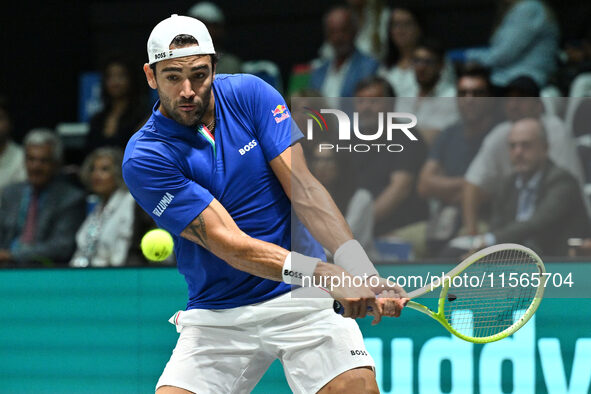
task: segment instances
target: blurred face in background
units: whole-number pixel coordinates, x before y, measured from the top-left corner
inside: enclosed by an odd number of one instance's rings
[[[341,58],[348,57],[353,52],[356,33],[357,33],[356,28],[351,12],[344,9],[337,9],[330,12],[325,19],[325,37],[327,41],[333,48],[337,58]]]
[[[441,61],[436,54],[424,48],[419,47],[414,51],[413,58],[413,67],[415,72],[416,80],[420,87],[425,89],[429,89],[435,86],[439,79],[443,65]]]
[[[25,147],[25,162],[27,173],[29,183],[36,189],[42,189],[52,180],[57,170],[58,164],[54,156],[54,149],[52,145],[48,144],[42,145],[29,145]]]
[[[421,34],[420,28],[414,17],[409,11],[402,8],[395,8],[391,14],[391,23],[390,32],[391,38],[395,45],[400,49],[411,49],[416,46]]]
[[[101,199],[106,200],[116,191],[118,187],[115,175],[115,165],[111,157],[107,156],[98,156],[94,161],[90,170],[90,187],[93,193],[99,196]]]
[[[376,83],[361,89],[356,92],[355,108],[358,113],[359,119],[359,127],[361,131],[366,131],[369,133],[377,131],[379,119],[378,113],[383,112],[383,123],[384,131],[387,117],[386,113],[394,111],[393,98],[385,98],[386,93],[381,85]]]
[[[108,96],[114,99],[125,97],[129,93],[130,87],[130,77],[128,71],[123,65],[116,63],[112,63],[106,67],[104,78],[105,78],[104,85]]]
[[[467,122],[474,122],[479,120],[486,116],[488,111],[492,111],[491,101],[482,99],[482,97],[489,97],[490,93],[488,85],[486,80],[477,76],[462,76],[457,83],[457,97],[458,109],[463,119]]]
[[[542,133],[540,122],[536,119],[528,118],[519,121],[514,124],[508,138],[511,162],[515,172],[527,178],[532,175],[541,168],[547,158],[547,143]]]

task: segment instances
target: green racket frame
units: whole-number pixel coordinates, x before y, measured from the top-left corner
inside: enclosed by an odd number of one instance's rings
[[[539,306],[543,297],[545,287],[545,283],[547,278],[542,274],[546,272],[542,259],[535,252],[528,248],[518,244],[506,243],[491,246],[481,250],[468,257],[452,270],[445,275],[451,279],[458,275],[471,265],[491,254],[502,251],[517,250],[526,253],[535,259],[540,275],[540,284],[537,288],[533,301],[523,315],[513,324],[501,332],[487,337],[473,337],[465,335],[459,332],[452,327],[445,317],[445,305],[449,288],[450,280],[444,280],[444,282],[438,302],[438,311],[434,312],[429,308],[415,301],[409,301],[406,306],[407,307],[423,313],[436,320],[452,334],[464,340],[474,343],[490,343],[507,337],[513,334],[529,321]],[[411,292],[407,295],[411,300],[434,290],[442,285],[432,287],[432,283]]]

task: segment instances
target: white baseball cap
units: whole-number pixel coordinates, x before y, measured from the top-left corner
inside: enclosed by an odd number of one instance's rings
[[[149,64],[168,59],[194,55],[216,54],[211,37],[204,23],[194,18],[190,17],[174,14],[157,24],[152,31],[149,37],[147,45]],[[198,45],[180,48],[169,49],[171,43],[176,36],[183,34],[192,36],[198,41]]]

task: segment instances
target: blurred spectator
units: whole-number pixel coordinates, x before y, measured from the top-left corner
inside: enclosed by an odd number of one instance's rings
[[[149,105],[142,95],[139,86],[138,74],[134,72],[135,68],[124,57],[114,56],[107,60],[102,71],[102,91],[103,109],[94,115],[90,121],[90,126],[85,145],[85,155],[90,154],[95,148],[105,146],[113,146],[124,149],[129,139],[138,128],[146,121],[149,114]]]
[[[0,96],[0,193],[7,184],[24,181],[26,178],[23,149],[11,139],[12,126],[13,127],[7,100]]]
[[[348,5],[357,16],[359,22],[359,26],[355,44],[362,51],[377,59],[381,59],[384,55],[385,51],[387,31],[387,27],[390,11],[386,4],[385,0],[347,0]]]
[[[548,155],[548,142],[543,122],[537,118],[524,118],[514,123],[508,137],[510,160],[514,173],[503,178],[494,199],[490,232],[476,236],[464,236],[453,239],[450,243],[451,248],[467,251],[499,243],[513,242],[522,244],[548,256],[564,256],[567,252],[569,237],[589,237],[589,223],[578,182],[571,174],[553,164]]]
[[[449,81],[441,78],[445,63],[445,52],[442,46],[436,39],[424,38],[417,45],[414,51],[412,60],[415,77],[417,84],[417,90],[413,96],[424,97],[455,97],[456,93],[454,85]]]
[[[388,80],[399,97],[411,97],[416,94],[417,90],[412,60],[414,55],[414,51],[422,33],[422,29],[419,23],[417,13],[410,9],[397,7],[393,9],[391,14],[388,28],[387,51],[379,73]]]
[[[84,193],[61,179],[59,173],[62,156],[62,145],[56,134],[46,129],[34,129],[28,133],[24,140],[27,181],[10,185],[5,188],[0,199],[0,263],[12,262],[20,266],[34,264],[53,265],[67,263],[75,249],[75,233],[85,217],[85,204]]]
[[[589,96],[591,91],[591,84],[585,84],[580,82],[586,78],[577,78],[578,76],[591,73],[591,25],[586,24],[583,31],[577,36],[571,39],[567,39],[561,51],[559,69],[555,76],[555,80],[561,91],[563,96],[578,97]]]
[[[591,180],[591,111],[591,75],[591,25],[588,25],[585,33],[579,41],[566,48],[566,52],[568,55],[567,63],[561,71],[565,76],[563,78],[569,82],[568,91],[569,98],[565,115],[565,121],[572,131],[575,137],[583,137],[580,141],[586,163],[587,173],[587,181]]]
[[[390,10],[386,5],[384,0],[346,0],[347,4],[350,8],[358,22],[358,31],[355,40],[355,45],[360,51],[377,59],[381,59],[385,54],[386,48],[388,19],[390,14]],[[320,59],[331,59],[334,55],[334,50],[328,42],[324,42],[319,51]]]
[[[309,87],[318,90],[326,97],[352,97],[357,83],[362,79],[375,73],[378,67],[378,61],[360,52],[355,46],[355,38],[358,26],[358,22],[350,9],[343,7],[337,7],[330,10],[324,18],[325,39],[332,47],[334,51],[334,57],[324,61],[313,70],[309,82]]]
[[[416,97],[419,91],[419,87],[415,78],[415,74],[413,64],[414,52],[424,32],[421,23],[419,14],[411,8],[407,7],[395,7],[390,14],[388,29],[386,53],[378,73],[387,79],[393,87],[398,97]],[[444,58],[444,66],[439,79],[439,83],[445,87],[455,82],[453,66],[451,62]]]
[[[555,164],[571,173],[579,182],[583,185],[583,173],[581,164],[577,154],[576,145],[574,139],[562,120],[555,116],[543,114],[543,105],[539,97],[539,89],[534,81],[528,77],[519,77],[510,83],[506,90],[506,96],[503,100],[505,113],[508,120],[495,127],[486,137],[482,144],[481,148],[468,169],[465,176],[466,182],[462,201],[465,230],[470,234],[474,234],[478,232],[477,228],[480,208],[489,197],[493,195],[501,180],[511,174],[512,168],[506,141],[513,123],[524,118],[542,119],[547,135],[549,146],[548,154]]]
[[[76,242],[77,248],[70,262],[71,267],[96,267],[128,265],[127,257],[130,244],[132,238],[135,202],[125,185],[121,174],[122,152],[119,148],[103,147],[95,150],[85,159],[81,171],[80,176],[90,193],[97,196],[99,200],[78,230],[76,236]]]
[[[369,190],[373,198],[374,235],[378,237],[394,235],[393,232],[409,224],[426,218],[427,212],[426,202],[417,196],[415,184],[419,171],[426,157],[426,146],[421,140],[411,141],[402,133],[392,133],[392,139],[386,142],[385,138],[373,141],[378,144],[389,145],[397,144],[403,147],[403,151],[391,152],[384,148],[378,152],[360,153],[353,153],[357,171],[357,187]],[[359,129],[366,132],[378,130],[379,113],[395,112],[394,99],[394,91],[387,81],[380,77],[374,76],[361,81],[357,86],[355,96],[355,108],[359,115]]]
[[[188,11],[188,15],[200,20],[206,25],[215,44],[215,48],[219,58],[216,64],[216,74],[229,74],[241,72],[242,62],[240,58],[235,55],[225,51],[226,24],[225,16],[220,8],[214,3],[205,1],[194,4]]]
[[[585,181],[587,185],[591,183],[591,97],[580,97],[576,98],[570,98],[569,107],[566,118],[566,123],[576,139],[577,149],[584,169]],[[591,190],[587,186],[586,190],[587,194],[591,194]],[[591,86],[591,73],[589,73],[590,81]]]
[[[414,113],[418,118],[417,128],[426,142],[430,147],[440,131],[455,122],[458,117],[455,99],[448,99],[456,96],[455,86],[448,81],[444,81],[441,77],[445,62],[445,53],[443,48],[437,40],[424,37],[417,45],[413,53],[413,67],[418,89],[412,98],[399,97],[397,104],[399,111]]]
[[[484,138],[495,124],[495,100],[486,98],[492,96],[492,88],[489,77],[489,71],[479,66],[470,66],[460,69],[458,75],[457,90],[458,94],[457,103],[461,119],[441,132],[430,151],[428,159],[421,171],[418,184],[418,191],[421,196],[431,201],[430,217],[425,226],[425,239],[414,247],[416,257],[425,257],[427,250],[430,257],[436,256],[438,252],[450,239],[456,235],[461,226],[461,205],[464,180],[464,175],[472,160],[476,155]]]
[[[498,0],[499,8],[499,17],[496,28],[490,40],[490,46],[485,49],[472,49],[467,51],[465,55],[467,61],[475,61],[492,69],[492,81],[496,86],[504,87],[511,81],[519,76],[528,76],[535,80],[539,87],[545,87],[549,78],[557,68],[559,33],[559,28],[554,15],[548,5],[538,0]]]

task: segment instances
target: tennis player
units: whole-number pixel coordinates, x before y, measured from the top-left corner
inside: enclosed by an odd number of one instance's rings
[[[160,226],[173,234],[178,268],[188,283],[189,298],[186,310],[177,313],[170,319],[180,333],[176,347],[156,386],[157,393],[246,393],[252,390],[273,360],[281,359],[291,389],[298,393],[332,392],[347,393],[378,393],[372,357],[365,350],[362,336],[355,321],[336,314],[332,310],[333,297],[343,303],[346,317],[355,318],[365,317],[370,306],[376,324],[384,316],[398,316],[407,300],[403,289],[387,287],[383,278],[371,288],[368,281],[359,286],[349,286],[344,281],[327,290],[331,297],[304,298],[296,296],[305,290],[321,290],[302,287],[307,279],[321,280],[357,276],[374,276],[378,273],[348,227],[329,195],[307,169],[301,147],[296,141],[301,137],[280,94],[260,79],[249,75],[215,75],[216,54],[211,38],[204,24],[193,18],[173,15],[155,26],[148,40],[148,63],[144,67],[147,83],[160,94],[151,117],[128,143],[123,164],[124,178],[133,196]],[[322,247],[317,240],[333,253],[335,264],[326,263]],[[291,217],[292,205],[300,220]]]

